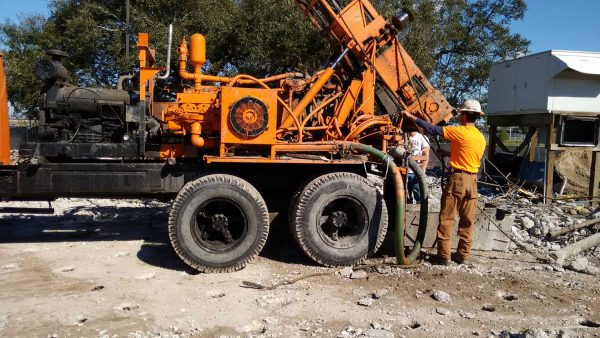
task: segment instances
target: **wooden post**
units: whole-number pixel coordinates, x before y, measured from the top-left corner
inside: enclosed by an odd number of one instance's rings
[[[596,218],[582,223],[576,223],[554,231],[549,231],[546,235],[547,238],[551,238],[559,236],[566,233],[572,232],[576,230],[600,223],[600,218]]]
[[[600,205],[600,151],[592,151],[592,161],[590,174],[590,178],[589,195],[591,198],[591,203],[592,207],[596,207]]]
[[[529,143],[529,162],[534,162],[535,160],[535,156],[537,151],[538,139],[538,133],[537,128],[531,127],[530,126],[530,131],[531,135]]]
[[[546,150],[546,160],[545,183],[545,190],[544,203],[548,203],[552,201],[553,196],[553,192],[555,161],[555,151],[551,151],[552,145],[556,143],[557,126],[556,121],[558,117],[552,114],[547,125]]]

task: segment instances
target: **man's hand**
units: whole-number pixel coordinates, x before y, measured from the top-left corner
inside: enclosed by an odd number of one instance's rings
[[[416,117],[414,115],[407,111],[402,111],[402,115],[403,117],[411,120],[411,121],[415,121],[416,119]]]

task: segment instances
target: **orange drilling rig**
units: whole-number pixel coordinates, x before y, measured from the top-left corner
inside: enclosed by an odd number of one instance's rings
[[[190,266],[205,272],[232,271],[243,267],[260,252],[268,236],[271,213],[288,214],[290,229],[297,243],[310,258],[326,266],[353,265],[377,251],[385,236],[389,217],[396,225],[397,255],[400,263],[409,264],[416,257],[426,224],[422,224],[412,251],[407,255],[403,239],[404,203],[403,172],[411,164],[401,111],[409,111],[435,124],[442,123],[450,119],[452,108],[441,93],[433,88],[398,41],[397,36],[413,19],[412,11],[404,10],[388,20],[380,15],[368,0],[352,0],[344,7],[336,0],[297,0],[300,8],[330,45],[335,56],[326,68],[311,75],[288,73],[261,79],[242,74],[232,77],[212,76],[201,72],[206,61],[206,39],[200,34],[191,35],[189,44],[184,38],[177,50],[179,58],[178,76],[189,85],[170,102],[156,101],[155,82],[169,76],[169,69],[156,66],[155,52],[146,33],[139,33],[139,88],[124,91],[122,76],[116,89],[79,88],[69,84],[62,59],[68,55],[59,51],[49,51],[50,58],[39,61],[35,69],[45,83],[41,99],[36,141],[21,146],[17,165],[9,165],[5,156],[7,141],[1,141],[0,194],[5,199],[55,198],[64,196],[101,197],[163,196],[175,197],[169,219],[169,235],[175,251]],[[395,197],[395,215],[389,215],[387,206]],[[0,120],[3,135],[9,135],[4,120]]]

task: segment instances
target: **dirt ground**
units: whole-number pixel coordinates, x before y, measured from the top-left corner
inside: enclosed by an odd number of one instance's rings
[[[565,192],[570,194],[585,195],[589,192],[589,187],[591,168],[592,157],[590,151],[586,151],[568,150],[569,151],[564,151],[556,158],[556,169],[561,178],[566,181]]]
[[[0,337],[187,337],[250,336],[281,337],[467,337],[471,336],[538,337],[600,337],[600,284],[598,277],[567,271],[536,263],[530,256],[502,253],[477,253],[477,263],[442,268],[426,263],[409,270],[383,264],[384,258],[371,260],[364,277],[356,267],[353,278],[347,276],[348,270],[322,268],[313,264],[299,251],[288,233],[285,224],[273,227],[267,246],[259,258],[240,272],[225,274],[197,274],[182,263],[170,247],[166,230],[168,208],[164,204],[147,201],[112,201],[60,200],[56,203],[58,216],[0,216]],[[270,291],[242,287],[244,280],[268,285],[317,273],[330,273],[305,279]],[[446,304],[432,298],[437,290],[447,293],[452,300]],[[393,256],[393,246],[385,245],[382,255]]]

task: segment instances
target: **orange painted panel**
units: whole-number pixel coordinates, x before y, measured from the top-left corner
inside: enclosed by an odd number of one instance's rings
[[[277,99],[277,89],[271,89],[243,88],[237,87],[222,87],[222,94],[221,121],[221,144],[244,144],[267,145],[275,144],[276,138],[278,104]],[[240,119],[242,119],[237,123],[252,129],[266,121],[266,129],[255,136],[249,135],[245,135],[235,130],[235,126],[231,123],[231,111],[240,100],[251,102],[261,101],[267,109],[267,118],[263,121],[263,116],[257,110],[263,109],[257,106],[253,107],[251,104],[246,106],[239,105]]]
[[[416,65],[413,60],[403,47],[399,43],[393,45],[378,56],[375,61],[375,67],[378,75],[391,91],[398,93],[399,89],[408,96],[421,88],[423,91],[418,93],[419,99],[415,98],[401,103],[406,104],[406,109],[426,120],[435,124],[445,120],[446,121],[451,117],[452,108],[443,95],[430,84]]]
[[[10,134],[9,123],[8,108],[7,93],[6,80],[4,70],[4,62],[2,53],[0,53],[0,164],[4,164],[6,165],[10,164]]]

